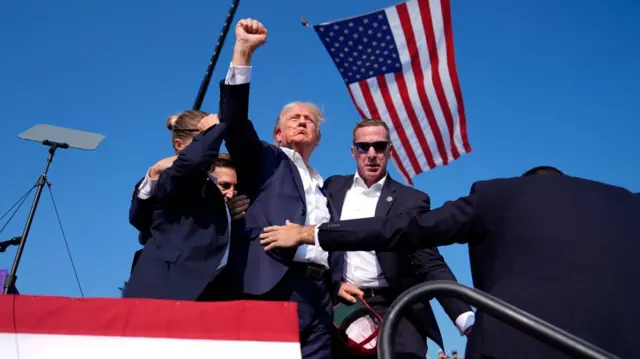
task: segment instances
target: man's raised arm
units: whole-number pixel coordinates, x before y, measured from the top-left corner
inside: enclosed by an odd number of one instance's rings
[[[226,79],[220,83],[220,101],[219,115],[222,123],[226,123],[228,127],[225,142],[226,147],[236,166],[236,171],[240,180],[242,192],[250,194],[259,188],[261,155],[264,146],[248,117],[249,105],[249,91],[251,76],[251,60],[256,49],[265,43],[267,36],[267,31],[260,22],[250,19],[241,19],[235,27],[236,41],[231,64]]]

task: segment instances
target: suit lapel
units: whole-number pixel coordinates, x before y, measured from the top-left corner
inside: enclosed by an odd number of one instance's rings
[[[340,217],[340,215],[337,209],[335,208],[334,203],[332,199],[329,195],[327,190],[323,188],[319,188],[322,194],[323,194],[327,201],[327,205],[329,212],[331,221],[338,221]]]
[[[395,181],[391,179],[389,174],[380,195],[376,208],[375,217],[386,217],[397,200],[397,197]],[[376,255],[383,273],[390,285],[394,286],[397,284],[396,275],[397,269],[398,253],[394,252],[376,252]]]
[[[395,181],[388,175],[382,190],[376,207],[375,216],[378,217],[383,217],[387,216],[392,207],[396,201],[396,190]]]
[[[306,204],[306,200],[304,188],[300,174],[297,167],[294,162],[290,159],[283,152],[283,154],[287,159],[288,164],[295,182],[299,194],[302,200],[302,202]]]

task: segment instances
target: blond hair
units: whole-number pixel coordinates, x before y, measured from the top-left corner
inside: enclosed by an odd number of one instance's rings
[[[175,139],[185,139],[192,138],[199,133],[198,125],[200,121],[208,115],[206,112],[195,110],[189,110],[179,114],[174,114],[167,119],[166,126],[171,132],[172,146]]]
[[[324,120],[324,115],[320,108],[316,105],[312,103],[308,102],[295,101],[287,104],[284,106],[277,117],[273,131],[274,143],[279,144],[276,140],[275,137],[281,121],[286,113],[292,108],[296,106],[301,106],[306,108],[310,111],[314,121],[316,125],[317,137],[318,142],[321,137],[320,125]]]

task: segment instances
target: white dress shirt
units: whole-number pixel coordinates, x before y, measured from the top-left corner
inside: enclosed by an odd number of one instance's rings
[[[149,170],[144,179],[140,184],[138,188],[138,199],[145,200],[151,198],[153,195],[155,187],[157,180],[154,180],[149,177]],[[228,261],[229,251],[229,242],[231,230],[231,219],[229,211],[227,205],[225,204],[226,213],[228,222],[228,229],[229,237],[227,237],[227,241],[224,254],[216,270],[216,273],[221,269],[225,267]],[[216,184],[218,179],[213,175],[209,174],[211,180]]]
[[[327,200],[320,189],[323,185],[323,179],[313,168],[305,164],[300,154],[288,148],[279,147],[289,158],[295,165],[301,178],[304,189],[306,210],[305,225],[312,225],[321,224],[330,220],[330,215],[327,204]],[[328,253],[320,248],[322,247],[311,245],[302,245],[297,248],[293,261],[307,263],[314,263],[329,268],[328,261]],[[231,85],[237,85],[249,83],[251,79],[251,66],[235,66],[231,65],[225,79],[225,83]]]
[[[389,286],[384,276],[375,251],[356,251],[345,253],[345,264],[343,278],[346,282],[354,284],[360,288],[384,288]],[[364,182],[357,172],[356,173],[351,187],[347,190],[342,208],[341,216],[340,220],[345,220],[367,218],[374,217],[379,197],[387,177],[386,175],[381,180],[369,187]]]

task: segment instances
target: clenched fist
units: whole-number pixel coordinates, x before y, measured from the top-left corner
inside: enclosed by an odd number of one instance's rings
[[[258,21],[249,18],[240,20],[237,25],[235,30],[237,43],[246,46],[250,50],[255,50],[266,42],[267,36],[267,31],[263,24]]]
[[[267,31],[263,24],[258,21],[248,18],[250,19],[243,19],[238,22],[235,29],[236,39],[236,44],[234,50],[233,65],[240,66],[249,66],[251,61],[251,57],[255,50],[266,42],[267,38]]]

